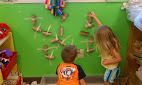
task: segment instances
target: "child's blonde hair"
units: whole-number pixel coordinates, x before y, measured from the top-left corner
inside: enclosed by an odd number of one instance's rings
[[[99,51],[101,54],[102,55],[110,54],[111,50],[112,49],[116,49],[114,50],[119,51],[120,47],[119,42],[117,38],[113,32],[112,31],[110,27],[103,25],[105,26],[100,26],[97,30],[95,34],[96,38],[96,46],[98,47]]]

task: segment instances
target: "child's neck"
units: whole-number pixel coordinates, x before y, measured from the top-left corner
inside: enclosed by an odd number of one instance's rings
[[[75,62],[63,62],[66,64],[73,64]]]

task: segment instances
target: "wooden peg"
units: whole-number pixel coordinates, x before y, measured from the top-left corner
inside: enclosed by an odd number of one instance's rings
[[[49,60],[53,60],[54,59],[54,55],[53,57],[54,49],[48,57],[46,54],[46,58]]]
[[[45,36],[49,36],[53,33],[51,32],[49,32],[51,28],[51,26],[50,24],[47,31],[43,31],[42,34]]]
[[[63,36],[63,32],[64,30],[62,26],[61,25],[58,31],[58,35]]]
[[[89,40],[89,43],[92,45],[94,42],[94,37],[92,35]]]
[[[53,43],[58,42],[59,39],[57,33],[54,39],[53,37],[53,39],[49,42]]]
[[[89,35],[89,32],[81,31],[80,30],[80,35],[87,36]]]
[[[40,30],[41,24],[37,27],[33,27],[33,29],[32,27],[33,31],[38,32],[42,32],[41,28]]]
[[[37,16],[36,15],[32,15],[31,18],[33,26],[36,26],[37,22]]]
[[[83,58],[84,56],[84,49],[77,49],[77,55],[79,58]]]
[[[67,19],[68,15],[69,14],[64,14],[61,18],[61,19],[63,22]]]

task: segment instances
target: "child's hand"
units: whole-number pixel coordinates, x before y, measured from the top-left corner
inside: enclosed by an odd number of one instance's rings
[[[109,63],[109,60],[105,59],[104,61],[103,59],[103,64],[106,65],[110,64]]]
[[[95,18],[96,16],[97,15],[93,12],[91,12],[87,15],[90,17]]]

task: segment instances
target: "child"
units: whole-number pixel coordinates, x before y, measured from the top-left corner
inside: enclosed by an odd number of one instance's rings
[[[106,68],[106,71],[104,75],[104,85],[108,85],[114,83],[114,81],[119,75],[120,71],[118,65],[121,60],[121,57],[119,53],[120,47],[119,42],[117,38],[113,32],[112,31],[110,27],[102,25],[98,18],[96,17],[95,13],[92,12],[89,16],[90,17],[94,18],[99,27],[96,32],[95,34],[96,38],[96,46],[98,47],[101,57],[101,63],[104,68]]]
[[[76,64],[74,64],[74,61],[77,55],[77,48],[76,50],[75,46],[69,45],[70,46],[65,46],[63,50],[62,49],[62,54],[61,54],[63,62],[64,63],[61,63],[58,65],[56,73],[58,77],[57,84],[58,85],[86,85],[86,83],[84,79],[86,76],[86,75],[81,67],[82,66],[80,66]]]

